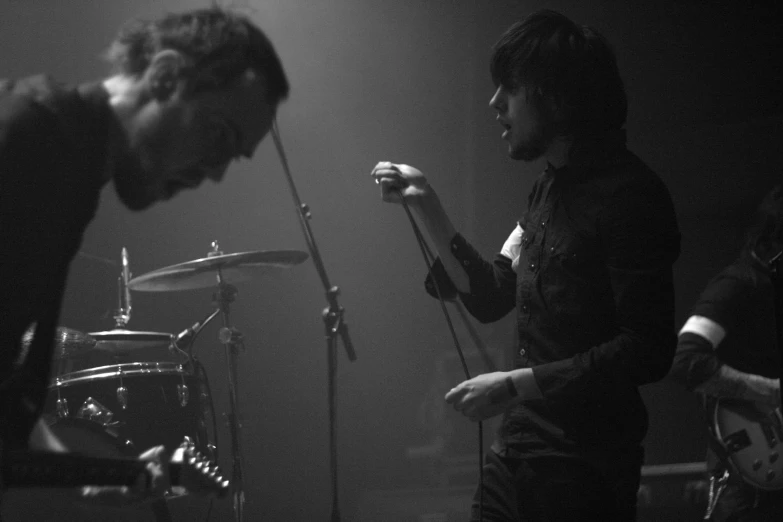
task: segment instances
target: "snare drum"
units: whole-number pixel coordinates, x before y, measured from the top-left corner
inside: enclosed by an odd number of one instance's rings
[[[214,446],[214,416],[206,374],[197,362],[194,366],[197,372],[186,371],[181,364],[166,362],[135,362],[96,367],[58,375],[50,386],[45,411],[61,419],[83,419],[114,430],[131,441],[141,452],[155,445],[165,445],[169,452],[173,452],[187,435],[193,439],[200,451],[211,456],[210,444]]]

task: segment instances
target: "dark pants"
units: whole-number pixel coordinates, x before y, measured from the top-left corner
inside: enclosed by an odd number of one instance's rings
[[[641,449],[638,458],[634,457],[625,465],[615,466],[611,478],[582,461],[556,457],[540,457],[523,459],[499,457],[492,452],[487,453],[484,469],[483,522],[553,522],[560,521],[577,522],[581,521],[628,522],[636,520],[636,504],[642,458]],[[471,522],[479,522],[479,487],[472,505]]]

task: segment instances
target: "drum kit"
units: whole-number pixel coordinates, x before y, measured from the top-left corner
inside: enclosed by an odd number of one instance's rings
[[[231,437],[232,463],[232,487],[236,502],[244,502],[238,391],[237,358],[243,342],[241,332],[230,323],[230,306],[238,292],[233,284],[254,279],[270,271],[300,264],[308,258],[307,253],[290,250],[245,252],[225,255],[214,241],[207,257],[155,270],[131,279],[126,249],[122,250],[122,271],[118,281],[119,306],[114,317],[115,329],[85,333],[63,327],[58,328],[55,340],[52,378],[45,408],[55,433],[60,434],[72,445],[84,428],[105,432],[122,455],[133,456],[152,446],[165,445],[171,453],[186,435],[191,438],[200,452],[214,462],[218,456],[217,425],[206,370],[193,352],[195,337],[214,318],[220,315],[223,323],[217,338],[224,345],[227,365],[229,410],[227,414]],[[131,315],[131,292],[169,292],[209,288],[214,288],[211,304],[214,308],[207,316],[179,334],[128,330],[127,325]]]
[[[310,225],[312,217],[309,206],[301,201],[292,177],[277,125],[275,120],[270,131],[278,152],[309,253],[294,250],[258,251],[224,254],[215,240],[206,257],[158,269],[131,279],[126,249],[122,250],[122,271],[118,281],[118,304],[114,330],[85,333],[62,327],[57,329],[54,349],[53,372],[45,408],[52,429],[70,448],[82,448],[99,456],[115,456],[118,450],[125,456],[134,456],[151,446],[164,445],[171,451],[187,436],[209,460],[217,461],[218,448],[216,421],[206,371],[193,352],[194,340],[201,330],[219,314],[222,320],[217,339],[224,346],[229,408],[226,414],[231,438],[231,484],[234,522],[243,522],[245,500],[239,414],[238,356],[243,347],[243,334],[232,325],[230,310],[238,292],[234,284],[254,279],[269,272],[299,264],[310,258],[323,285],[327,306],[321,311],[327,348],[329,440],[332,503],[331,522],[339,522],[336,428],[336,373],[338,341],[342,340],[349,362],[357,359],[339,300],[340,288],[330,282]],[[213,287],[211,304],[215,308],[204,318],[178,334],[128,330],[132,292],[173,292]]]

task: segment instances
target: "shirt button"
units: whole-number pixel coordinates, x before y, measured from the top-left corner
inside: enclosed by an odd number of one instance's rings
[[[527,305],[523,305],[521,309],[523,313],[528,313],[528,312],[529,309]]]
[[[533,271],[535,270],[536,266],[534,263],[531,263],[529,266],[530,270]]]
[[[541,224],[542,227],[545,227],[546,223],[546,221],[542,221]]]
[[[451,250],[454,252],[456,252],[458,250],[458,246],[456,244],[452,244],[451,246]]]
[[[526,350],[523,348],[519,350],[519,355],[521,356],[525,356],[526,354]]]
[[[555,249],[555,247],[550,247],[550,253],[554,253]]]

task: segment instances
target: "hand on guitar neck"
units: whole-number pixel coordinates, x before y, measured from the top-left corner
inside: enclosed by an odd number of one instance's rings
[[[80,498],[88,502],[106,505],[124,505],[163,498],[169,491],[179,494],[192,493],[205,495],[213,493],[221,497],[228,492],[229,482],[225,480],[217,467],[198,453],[189,437],[185,437],[183,442],[174,452],[170,459],[162,446],[153,448],[142,454],[139,459],[88,457],[66,453],[38,452],[9,452],[5,457],[0,474],[4,488],[54,487],[63,488],[80,487]]]
[[[740,371],[724,363],[718,371],[706,381],[695,388],[696,391],[710,397],[721,399],[739,399],[759,404],[759,405],[774,408],[780,406],[780,380]]]
[[[139,455],[138,460],[144,464],[144,472],[137,475],[137,479],[133,485],[111,486],[88,485],[82,487],[80,491],[81,500],[104,505],[111,505],[118,506],[162,498],[171,488],[171,480],[169,468],[165,463],[169,462],[168,453],[164,446],[155,446]],[[177,453],[170,460],[174,464]],[[181,459],[176,463],[182,463]]]

